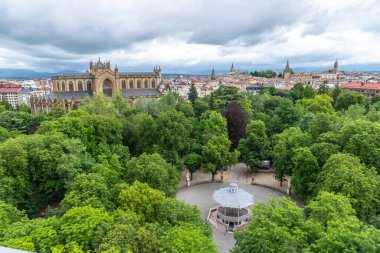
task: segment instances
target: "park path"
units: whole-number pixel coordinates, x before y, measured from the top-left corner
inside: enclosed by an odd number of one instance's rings
[[[246,164],[242,163],[239,163],[229,166],[228,170],[223,172],[223,182],[226,183],[231,182],[235,182],[239,184],[251,184],[258,185],[270,188],[281,192],[286,193],[288,185],[288,178],[284,178],[286,179],[281,186],[279,181],[274,178],[274,172],[271,170],[261,170],[253,174],[253,182],[252,179],[252,172]],[[193,180],[191,181],[191,185],[195,185],[205,183],[210,183],[212,178],[211,173],[205,173],[201,171],[198,171],[193,174]],[[181,174],[181,179],[178,188],[182,189],[187,187],[186,176],[187,170],[183,170]],[[215,177],[215,182],[221,182],[222,173],[219,172]]]

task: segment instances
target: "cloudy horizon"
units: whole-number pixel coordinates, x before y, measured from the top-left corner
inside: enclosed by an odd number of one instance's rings
[[[118,65],[120,69],[147,69],[159,64],[164,69],[191,69],[225,68],[233,62],[242,68],[253,68],[257,66],[268,66],[268,68],[277,68],[284,65],[288,58],[295,67],[329,67],[336,58],[341,65],[380,64],[380,3],[375,0],[307,0],[303,1],[291,0],[268,0],[264,2],[257,0],[214,0],[202,1],[180,0],[176,1],[122,0],[95,0],[91,1],[73,0],[52,1],[46,0],[0,0],[0,8],[2,12],[0,19],[0,68],[30,69],[40,71],[84,70],[90,60],[102,59]]]

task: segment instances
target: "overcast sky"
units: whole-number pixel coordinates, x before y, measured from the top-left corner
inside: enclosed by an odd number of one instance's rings
[[[215,65],[217,69],[224,69],[233,62],[242,69],[260,66],[276,67],[284,65],[288,58],[292,66],[329,66],[337,58],[341,64],[373,64],[380,63],[380,0],[192,0],[165,0],[161,1],[133,0],[0,0],[0,68],[23,68],[41,71],[84,70],[90,60],[102,59],[111,61],[112,65],[117,64],[121,70],[151,68],[155,65],[161,65],[163,69],[207,69]]]

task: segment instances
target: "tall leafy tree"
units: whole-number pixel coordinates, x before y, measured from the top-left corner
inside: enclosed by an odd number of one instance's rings
[[[368,166],[377,168],[377,171],[380,172],[380,125],[366,120],[358,119],[360,120],[347,120],[340,129],[338,133],[338,139],[340,144],[345,152],[350,153],[360,158],[360,160]]]
[[[347,91],[345,91],[340,93],[336,100],[335,105],[336,110],[347,110],[349,106],[357,104],[362,105],[364,105],[366,100],[365,96],[363,94],[355,92]]]
[[[222,111],[222,114],[227,120],[228,136],[232,143],[231,148],[232,150],[236,148],[238,146],[240,139],[245,137],[246,133],[246,127],[248,123],[249,119],[249,116],[247,112],[241,108],[239,104],[237,102],[233,101],[233,102],[228,103],[227,107]]]
[[[196,153],[190,153],[190,154],[186,156],[184,163],[186,167],[189,171],[191,176],[191,181],[192,179],[192,174],[198,170],[201,167],[203,159],[202,156]]]
[[[323,167],[321,172],[319,175],[319,187],[320,191],[328,191],[338,193],[340,193],[345,196],[350,197],[351,203],[360,218],[367,221],[374,213],[379,204],[379,181],[379,177],[373,169],[365,167],[358,158],[348,154],[333,154],[327,161]]]
[[[185,117],[183,113],[175,111],[170,111],[166,112],[161,112],[156,120],[154,129],[156,141],[154,148],[154,150],[162,155],[165,159],[173,164],[177,165],[180,163],[179,158],[185,156],[189,150],[190,146],[190,137],[192,126],[192,122]]]
[[[262,252],[266,253],[273,252],[302,252],[302,249],[306,247],[307,244],[304,229],[304,221],[302,209],[297,207],[295,203],[288,199],[281,198],[279,199],[272,199],[268,205],[261,203],[257,203],[253,209],[250,225],[246,232],[238,232],[234,234],[236,241],[235,247],[230,251],[234,253],[253,252]]]
[[[31,180],[31,175],[29,167],[28,154],[27,150],[25,147],[25,138],[21,136],[20,137],[8,139],[8,140],[0,144],[0,168],[3,176],[1,180],[4,180],[6,184],[2,185],[3,193],[12,193],[15,195],[8,196],[4,196],[4,199],[12,200],[13,204],[18,204],[23,206],[28,203],[30,203],[30,199],[33,191],[33,184]]]
[[[158,253],[160,244],[158,228],[154,224],[144,223],[140,220],[138,215],[130,211],[123,211],[119,209],[114,212],[115,222],[113,226],[108,230],[106,235],[102,238],[102,242],[99,248],[101,252],[106,252],[113,253],[111,252],[142,253]]]
[[[317,158],[318,163],[320,167],[322,167],[330,156],[334,154],[338,153],[339,149],[338,145],[330,143],[324,142],[319,142],[321,143],[316,143],[311,146],[310,149],[315,157]]]
[[[211,226],[207,222],[202,216],[198,207],[190,205],[178,200],[170,198],[166,198],[163,202],[159,209],[157,216],[157,221],[161,224],[166,227],[168,224],[170,228],[171,227],[179,225],[183,223],[187,223],[192,225],[202,230],[204,235],[211,236],[212,232]]]
[[[328,90],[327,81],[324,81],[319,87],[317,90],[317,94],[320,95],[324,94],[328,94]]]
[[[201,229],[185,223],[179,226],[173,228],[166,232],[162,239],[162,252],[169,253],[177,253],[184,252],[195,253],[199,252],[212,253],[217,253],[216,247],[211,238],[203,234]]]
[[[350,198],[345,196],[341,194],[336,194],[329,192],[322,192],[309,202],[305,208],[305,213],[308,219],[317,222],[323,226],[323,228],[327,228],[330,221],[345,220],[350,220],[351,218],[355,218],[356,212],[352,207],[350,202]]]
[[[284,98],[276,97],[271,97],[270,99],[264,102],[264,113],[268,115],[263,117],[263,121],[265,122],[268,127],[269,131],[274,134],[276,133],[280,133],[284,130],[290,127],[297,125],[300,118],[301,113],[298,108],[295,107],[292,100]]]
[[[223,136],[213,136],[202,148],[202,155],[204,159],[204,163],[203,168],[205,172],[211,172],[212,176],[212,181],[214,181],[215,175],[218,171],[225,170],[228,165],[236,163],[238,158],[240,154],[237,150],[230,152],[230,148],[231,142],[227,137]]]
[[[151,188],[148,184],[135,181],[134,183],[121,191],[119,195],[119,202],[120,206],[123,210],[127,210],[135,212],[143,221],[151,222],[157,220],[156,218],[158,214],[159,209],[162,205],[165,200],[165,196],[163,192]]]
[[[291,89],[291,94],[294,100],[313,98],[315,96],[315,92],[313,88],[309,85],[306,85],[306,86],[302,83],[296,83]]]
[[[90,156],[89,157],[83,144],[77,139],[70,139],[59,133],[48,135],[40,135],[36,134],[31,137],[27,144],[27,149],[29,154],[29,169],[32,175],[34,183],[37,189],[43,193],[46,199],[51,200],[57,197],[62,197],[67,189],[68,185],[76,176],[90,168],[93,162]]]
[[[334,109],[332,105],[333,104],[333,100],[330,96],[326,94],[321,94],[323,95],[318,95],[311,99],[306,100],[306,106],[309,111],[316,113],[318,112],[323,113],[333,114],[334,113]]]
[[[197,129],[197,135],[200,143],[203,144],[207,142],[209,140],[214,136],[228,136],[227,127],[227,121],[219,112],[213,111],[206,111],[206,112],[202,114],[200,118],[200,122]]]
[[[10,131],[12,131],[17,130],[26,134],[32,122],[32,118],[33,118],[31,114],[26,112],[8,111],[4,111],[0,113],[0,127],[6,128]]]
[[[62,202],[63,207],[70,209],[70,207],[91,205],[92,207],[99,208],[103,208],[112,209],[113,205],[111,201],[111,191],[108,187],[105,179],[101,175],[94,173],[90,173],[88,174],[81,174],[76,177],[72,183],[70,183],[68,191],[65,196]]]
[[[190,89],[189,88],[188,98],[193,107],[195,106],[195,102],[198,97],[198,94],[196,89],[194,85],[194,83],[192,83]]]
[[[321,134],[328,132],[332,130],[332,126],[334,121],[334,117],[329,114],[325,113],[317,113],[309,122],[307,131],[312,135],[312,137],[316,138]]]
[[[315,190],[315,182],[317,178],[319,171],[319,166],[317,160],[312,153],[308,147],[302,147],[294,150],[294,156],[292,157],[293,167],[292,185],[294,189],[295,194],[300,197],[306,199],[312,196]]]
[[[174,196],[176,192],[178,183],[178,173],[173,165],[168,163],[158,154],[145,154],[145,153],[137,157],[133,158],[128,162],[126,170],[124,177],[127,183],[132,183],[137,180],[143,183],[147,183],[151,187],[155,189],[159,190],[163,192],[168,196]]]
[[[102,209],[94,208],[90,206],[84,206],[82,207],[75,207],[69,210],[61,219],[60,231],[61,235],[65,238],[65,242],[75,242],[83,248],[83,250],[92,250],[98,247],[100,243],[101,239],[105,234],[104,227],[110,227],[115,222],[112,216]]]
[[[0,238],[2,237],[4,232],[8,226],[15,222],[26,220],[26,217],[24,213],[13,206],[5,202],[0,200]]]
[[[145,152],[151,152],[153,144],[155,140],[154,135],[154,121],[152,116],[148,114],[144,113],[136,113],[136,114],[129,116],[124,124],[123,129],[123,141],[130,149],[132,154],[141,154]]]
[[[273,150],[273,160],[275,171],[275,178],[281,181],[281,185],[283,180],[286,175],[292,175],[293,171],[293,164],[291,160],[294,154],[294,149],[301,147],[305,147],[311,144],[311,136],[307,133],[302,132],[299,128],[291,127],[279,134],[274,137],[275,144]]]
[[[266,127],[264,122],[259,120],[253,120],[248,124],[247,129],[247,133],[246,137],[240,140],[239,144],[238,149],[241,155],[241,159],[254,171],[261,167],[261,161],[268,159],[271,155],[271,151],[270,142],[268,137],[266,133]]]

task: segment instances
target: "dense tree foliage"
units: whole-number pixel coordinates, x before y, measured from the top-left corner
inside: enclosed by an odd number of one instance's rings
[[[200,229],[190,225],[185,224],[181,224],[180,226],[175,227],[167,232],[163,239],[162,246],[163,252],[168,253],[180,253],[184,252],[195,253],[199,252],[212,253],[216,253],[217,251],[215,246],[210,238],[204,235]]]
[[[365,97],[362,94],[354,92],[342,92],[336,97],[335,108],[338,110],[344,110],[348,109],[349,106],[357,104],[362,105],[364,105],[365,101]]]
[[[151,187],[155,189],[159,190],[163,192],[168,196],[173,196],[175,195],[178,183],[178,177],[177,172],[174,166],[167,162],[158,154],[153,154],[149,155],[144,153],[138,157],[134,157],[128,162],[126,168],[126,173],[122,176],[124,176],[127,183],[132,183],[137,180],[141,182],[146,183]]]
[[[307,147],[311,142],[311,138],[309,134],[302,132],[299,128],[295,127],[291,127],[283,131],[282,133],[275,136],[275,144],[273,150],[273,159],[274,165],[276,169],[275,172],[275,176],[278,180],[282,181],[285,175],[292,175],[293,171],[294,163],[292,162],[292,158],[295,154],[295,150],[300,147]]]
[[[239,232],[235,234],[236,244],[232,251],[233,253],[246,252],[353,252],[376,252],[380,250],[379,241],[380,231],[364,224],[355,217],[355,212],[351,206],[349,199],[341,195],[336,195],[332,193],[322,192],[303,209],[298,207],[291,200],[283,198],[279,199],[274,199],[267,205],[260,203],[256,204],[253,210],[253,214],[251,223],[247,232]],[[304,218],[305,213],[307,219]]]
[[[361,218],[367,220],[374,214],[379,205],[380,189],[379,178],[374,169],[368,168],[364,165],[360,163],[359,159],[351,155],[345,154],[335,154],[328,159],[324,165],[322,171],[319,176],[319,180],[320,182],[319,187],[321,191],[326,191],[340,193],[350,198],[353,207]]]
[[[274,200],[268,205],[256,204],[252,224],[247,233],[238,233],[235,252],[378,252],[380,219],[379,203],[380,141],[380,101],[376,97],[370,100],[357,93],[324,87],[317,92],[309,85],[297,84],[290,90],[267,89],[256,95],[240,92],[238,88],[221,85],[215,92],[205,97],[189,96],[190,103],[171,92],[159,99],[139,99],[133,108],[119,94],[112,98],[101,96],[85,99],[81,108],[66,113],[63,106],[56,106],[47,114],[31,115],[26,108],[11,109],[4,104],[0,104],[0,245],[38,252],[205,252],[215,252],[215,247],[211,241],[211,227],[201,218],[199,209],[174,199],[180,173],[185,167],[192,173],[199,169],[210,174],[211,179],[240,159],[254,170],[259,169],[263,160],[271,160],[276,178],[281,181],[290,176],[293,193],[307,204],[304,210],[287,200]]]
[[[250,72],[250,76],[251,75],[255,77],[272,78],[273,78],[277,77],[277,73],[275,71],[271,70],[266,70],[262,71],[258,71]]]

